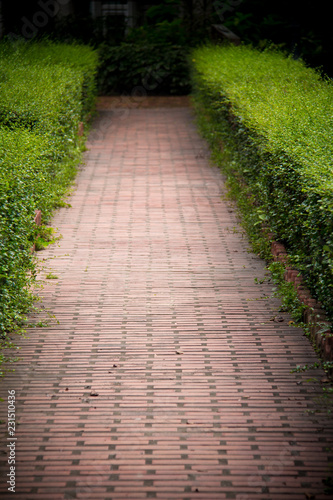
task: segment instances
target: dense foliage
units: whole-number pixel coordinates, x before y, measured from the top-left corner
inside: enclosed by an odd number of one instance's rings
[[[227,47],[205,47],[195,51],[193,57],[194,72],[193,79],[197,97],[203,103],[213,125],[212,138],[215,142],[222,141],[232,149],[234,157],[233,165],[234,175],[250,187],[257,213],[286,245],[292,257],[292,262],[300,270],[313,293],[322,303],[332,319],[333,315],[333,143],[333,91],[331,82],[323,80],[317,72],[308,68],[300,61],[296,61],[277,52],[268,50],[261,52],[246,46]]]
[[[151,95],[156,94],[188,94],[190,90],[189,61],[190,46],[196,42],[187,32],[180,18],[177,17],[177,11],[171,3],[165,5],[153,6],[146,12],[146,22],[141,26],[130,30],[122,42],[118,44],[105,42],[99,46],[101,64],[99,74],[99,93],[104,94],[129,94],[138,93]]]
[[[86,47],[47,43],[25,43],[13,44],[3,43],[0,47],[0,71],[1,75],[0,94],[0,334],[5,345],[8,333],[18,328],[33,299],[29,289],[34,279],[35,263],[31,250],[36,234],[34,220],[35,210],[41,210],[44,224],[49,219],[52,212],[60,203],[74,177],[82,148],[82,141],[77,135],[79,122],[91,111],[95,93],[95,77],[97,65],[97,53]]]
[[[167,94],[176,94],[181,95],[190,93],[190,85],[188,55],[188,50],[179,45],[141,42],[129,43],[125,42],[117,46],[102,45],[100,49],[101,65],[99,75],[99,91],[102,95],[113,94],[133,94],[138,93],[142,95]]]

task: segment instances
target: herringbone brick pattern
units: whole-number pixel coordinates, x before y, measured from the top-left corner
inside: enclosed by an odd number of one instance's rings
[[[140,108],[102,110],[90,135],[85,164],[80,171],[70,208],[60,208],[53,221],[64,238],[38,255],[43,265],[41,278],[52,272],[58,279],[47,280],[41,293],[44,305],[59,321],[46,328],[29,330],[27,338],[19,339],[21,359],[2,382],[4,398],[8,389],[16,389],[16,495],[7,491],[6,476],[8,472],[6,437],[2,456],[2,497],[23,500],[57,500],[70,499],[111,500],[151,498],[170,500],[244,500],[325,499],[323,480],[332,474],[332,427],[322,393],[322,372],[289,373],[294,367],[317,361],[309,340],[289,323],[289,315],[279,312],[280,300],[273,298],[271,283],[255,284],[253,279],[265,276],[264,262],[248,251],[248,244],[231,206],[221,197],[226,191],[221,173],[210,165],[207,147],[198,136],[190,108]],[[2,429],[6,428],[6,401],[2,406]]]

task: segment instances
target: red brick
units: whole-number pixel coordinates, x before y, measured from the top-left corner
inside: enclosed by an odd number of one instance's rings
[[[20,360],[2,381],[2,397],[7,398],[6,389],[16,389],[17,439],[17,500],[36,500],[75,498],[110,500],[150,498],[219,500],[233,496],[249,500],[299,499],[307,482],[309,491],[317,491],[330,466],[332,426],[319,404],[323,371],[290,373],[293,368],[318,361],[309,340],[289,324],[291,316],[277,312],[282,302],[272,295],[272,283],[254,284],[265,277],[265,263],[247,251],[248,243],[228,202],[221,198],[226,190],[221,172],[210,165],[207,145],[197,135],[187,98],[135,100],[127,96],[128,109],[121,109],[125,98],[100,98],[100,116],[96,119],[88,141],[85,163],[78,175],[76,188],[70,200],[71,208],[59,208],[52,222],[64,238],[38,255],[41,261],[40,278],[52,271],[59,279],[46,281],[41,293],[44,307],[60,320],[43,329],[30,329],[25,337],[17,338]],[[298,283],[300,294],[315,311],[305,313],[308,318],[322,314],[319,304],[310,299],[295,270],[287,268],[286,277]],[[6,429],[6,405],[0,406],[3,435]],[[278,259],[285,259],[285,249],[277,243],[274,247]],[[8,473],[7,454],[1,454],[1,472]],[[11,498],[4,482],[0,487],[2,498]],[[325,344],[326,354],[331,356],[331,340]],[[271,320],[281,314],[283,321]]]

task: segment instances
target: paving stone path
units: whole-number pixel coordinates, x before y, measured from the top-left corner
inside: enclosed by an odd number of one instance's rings
[[[53,220],[64,238],[38,255],[44,267],[41,276],[52,272],[58,279],[48,279],[41,293],[44,305],[60,322],[43,329],[30,329],[27,338],[19,338],[21,360],[2,382],[2,395],[7,399],[7,389],[16,390],[16,441],[3,439],[1,497],[22,500],[76,499],[109,500],[152,498],[170,500],[224,500],[326,499],[323,480],[332,475],[333,429],[322,390],[323,372],[290,373],[296,366],[317,361],[308,339],[288,323],[291,317],[279,311],[280,300],[272,297],[271,283],[256,284],[253,279],[265,277],[264,262],[248,251],[248,244],[231,206],[223,198],[225,187],[219,170],[210,165],[207,146],[197,133],[190,107],[140,107],[108,109],[105,101],[91,132],[84,165],[77,178],[77,186],[71,198],[71,208],[60,208]],[[16,494],[7,491],[9,444],[15,442]],[[6,431],[6,401],[1,404],[2,431]]]

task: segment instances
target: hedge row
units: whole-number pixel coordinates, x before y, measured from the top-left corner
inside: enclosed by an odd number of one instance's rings
[[[82,140],[77,136],[79,122],[85,119],[93,104],[95,95],[95,76],[97,68],[97,55],[89,47],[75,45],[71,46],[47,42],[14,44],[2,43],[0,47],[0,271],[0,333],[5,345],[8,333],[18,328],[33,301],[30,289],[34,276],[36,262],[30,250],[37,234],[34,220],[35,210],[41,209],[44,223],[48,221],[54,209],[59,206],[74,177],[82,148]]]
[[[244,181],[253,195],[260,217],[286,246],[292,258],[292,262],[302,273],[308,286],[316,298],[321,301],[329,315],[333,320],[333,90],[331,81],[323,79],[317,71],[307,68],[302,61],[292,59],[276,51],[268,50],[261,52],[246,46],[208,46],[196,50],[193,55],[193,82],[197,100],[204,104],[214,128],[215,141],[221,140],[234,151],[233,173]]]
[[[99,49],[101,64],[99,75],[99,92],[104,95],[113,94],[138,94],[142,95],[151,94],[174,94],[181,95],[188,94],[190,90],[190,84],[188,54],[188,48],[178,45],[137,41],[133,43],[123,42],[118,46],[102,45]]]

